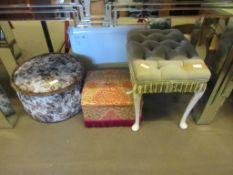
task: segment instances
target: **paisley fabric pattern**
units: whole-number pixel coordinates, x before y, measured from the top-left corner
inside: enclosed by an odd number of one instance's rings
[[[132,95],[126,93],[132,90],[132,86],[130,82],[129,74],[129,70],[119,69],[114,70],[106,70],[88,71],[83,90],[82,100],[81,101],[84,118],[84,122],[87,127],[92,127],[115,126],[131,126],[134,121],[134,113],[133,100]]]
[[[105,105],[121,106],[132,105],[133,101],[132,99],[132,95],[128,95],[127,92],[133,89],[129,78],[129,74],[128,70],[121,70],[115,69],[117,70],[107,70],[89,71],[86,78],[84,88],[83,90],[82,103],[83,106],[88,105],[94,105],[101,106],[99,105],[107,106]]]
[[[24,108],[28,114],[29,114],[35,119],[39,121],[48,123],[61,121],[69,118],[80,112],[81,108],[80,104],[81,96],[80,89],[81,91],[81,85],[76,85],[75,88],[56,94],[53,94],[49,96],[31,96],[25,95],[19,92],[17,93],[19,98],[22,103]]]
[[[134,108],[133,110],[132,106],[117,106],[111,107],[113,106],[108,106],[94,107],[91,106],[87,107],[82,107],[83,111],[85,111],[84,116],[85,116],[85,120],[119,120],[130,119],[134,121]]]
[[[13,82],[17,88],[25,92],[34,93],[46,93],[56,91],[67,87],[73,84],[78,80],[79,80],[83,73],[83,69],[80,63],[71,56],[66,54],[47,54],[35,57],[22,65],[16,70],[13,76]]]
[[[14,114],[15,111],[14,110],[11,105],[10,101],[1,85],[0,86],[0,110],[2,111],[5,116],[9,116],[13,114]]]

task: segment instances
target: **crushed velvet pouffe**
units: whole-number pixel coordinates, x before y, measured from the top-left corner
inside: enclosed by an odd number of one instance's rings
[[[39,121],[48,123],[61,121],[69,118],[79,112],[81,108],[80,104],[81,98],[81,82],[83,77],[84,71],[82,65],[73,57],[67,54],[46,54],[37,56],[26,62],[20,66],[16,69],[12,76],[12,85],[17,92],[19,98],[22,103],[24,108],[30,116]]]
[[[205,91],[207,84],[210,78],[210,72],[203,60],[198,55],[195,49],[179,30],[173,29],[162,30],[156,29],[150,29],[144,30],[137,29],[128,32],[128,44],[127,42],[130,74],[133,87],[133,92],[136,117],[135,122],[132,128],[136,132],[139,128],[139,123],[140,103],[142,94],[149,93],[182,93],[191,92],[195,93],[184,113],[180,123],[180,127],[185,130],[188,126],[186,120],[190,112]]]
[[[106,70],[101,70],[89,71],[86,77],[82,94],[82,98],[81,103],[83,112],[85,127],[99,127],[122,126],[132,126],[135,117],[132,94],[128,94],[132,89],[132,85],[130,81],[129,71],[124,69],[110,69]]]

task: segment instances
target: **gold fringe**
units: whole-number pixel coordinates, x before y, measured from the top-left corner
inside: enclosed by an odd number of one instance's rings
[[[135,93],[175,93],[177,92],[182,93],[191,92],[204,91],[208,83],[204,82],[192,80],[190,81],[187,80],[179,81],[161,81],[150,83],[140,83],[142,84],[137,83],[135,77],[134,78],[134,73],[132,70],[131,66],[129,66],[131,79],[133,85],[133,89]]]

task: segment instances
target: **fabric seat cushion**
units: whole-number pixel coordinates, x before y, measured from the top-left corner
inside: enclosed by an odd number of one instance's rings
[[[155,29],[151,30],[133,30],[128,33],[128,55],[131,71],[134,75],[135,81],[139,83],[147,82],[170,81],[194,81],[207,82],[210,77],[210,72],[203,60],[199,58],[194,48],[181,32],[175,29],[162,30]]]

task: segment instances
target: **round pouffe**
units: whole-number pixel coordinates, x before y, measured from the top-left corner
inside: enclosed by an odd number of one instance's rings
[[[81,82],[84,74],[84,70],[80,62],[73,57],[69,55],[65,54],[45,54],[43,55],[37,56],[26,62],[17,68],[14,72],[12,76],[12,85],[16,91],[21,102],[24,108],[30,116],[39,121],[48,123],[61,121],[69,118],[73,116],[78,113],[81,109],[80,103],[81,97]]]

